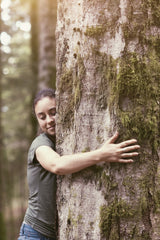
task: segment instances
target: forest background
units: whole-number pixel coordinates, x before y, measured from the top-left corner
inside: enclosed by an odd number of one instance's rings
[[[19,230],[27,204],[28,189],[26,182],[26,164],[28,147],[36,132],[36,122],[32,112],[32,99],[37,90],[45,86],[55,87],[55,37],[56,15],[56,1],[48,1],[42,8],[37,0],[1,0],[0,4],[1,8],[0,13],[0,88],[0,174],[0,190],[1,194],[0,203],[0,240],[10,240],[17,239]],[[45,57],[43,52],[40,53],[39,44],[45,37],[44,50],[50,48],[50,56]],[[46,28],[46,35],[41,34],[41,28]],[[52,20],[52,25],[48,25],[48,19]],[[46,62],[40,64],[40,57]],[[47,9],[44,8],[47,4]],[[41,18],[43,14],[43,21]]]

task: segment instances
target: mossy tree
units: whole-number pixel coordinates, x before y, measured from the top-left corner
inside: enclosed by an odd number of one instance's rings
[[[160,38],[159,34],[160,4],[157,0],[125,1],[121,0],[113,1],[100,0],[94,1],[74,1],[62,0],[58,2],[57,37],[57,100],[58,104],[57,127],[57,149],[60,154],[66,154],[91,150],[99,147],[117,129],[120,133],[119,141],[135,137],[141,145],[140,155],[133,164],[106,164],[89,168],[76,174],[58,178],[59,239],[96,239],[117,240],[121,239],[143,240],[158,240],[160,236],[160,189],[159,185],[160,180],[159,148],[160,140]]]

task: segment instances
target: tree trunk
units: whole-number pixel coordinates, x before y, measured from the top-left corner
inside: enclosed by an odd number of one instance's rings
[[[38,74],[39,56],[39,40],[38,42],[39,36],[38,38],[39,34],[38,27],[39,26],[38,21],[38,4],[39,0],[33,0],[35,1],[30,0],[30,8],[31,24],[32,28],[31,29],[31,58],[32,74],[33,82],[34,82],[31,94],[31,106],[33,102],[35,95],[37,91],[38,85]],[[32,134],[31,139],[33,139],[37,133],[37,121],[33,115],[32,108],[30,114],[30,119],[32,130]]]
[[[160,167],[159,161],[160,121],[159,113],[160,107],[160,41],[159,37],[160,29],[159,19],[160,15],[160,9],[157,1],[142,0],[138,1],[123,0],[115,1],[98,0],[94,1],[60,0],[58,4],[57,35],[57,99],[58,103],[57,128],[57,151],[61,154],[68,154],[76,152],[82,152],[98,148],[117,129],[120,133],[120,140],[136,137],[141,145],[141,154],[133,164],[103,164],[89,168],[78,173],[58,178],[58,187],[57,196],[59,219],[59,239],[78,240],[96,240],[100,239],[115,240],[126,240],[130,239],[139,240],[160,240],[160,194],[159,179]]]
[[[38,0],[39,8],[38,6],[39,18],[39,65],[38,69],[39,81],[39,88],[41,89],[47,87],[55,87],[55,76],[56,72],[55,61],[55,33],[56,13],[57,8],[56,5],[56,1],[54,0],[40,0],[39,2]]]
[[[2,240],[5,240],[6,238],[5,226],[4,213],[4,179],[4,172],[3,174],[4,166],[4,160],[3,155],[4,157],[3,150],[4,152],[3,145],[3,141],[2,124],[2,113],[1,115],[2,109],[2,63],[1,46],[1,40],[0,42],[0,190],[1,194],[0,201],[0,235]],[[0,1],[0,32],[2,32],[2,28],[1,11],[1,0]]]

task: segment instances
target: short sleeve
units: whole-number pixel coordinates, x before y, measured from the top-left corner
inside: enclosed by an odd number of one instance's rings
[[[34,163],[33,162],[33,161],[35,158],[35,152],[38,147],[43,146],[48,146],[52,148],[54,151],[55,149],[55,145],[48,136],[44,133],[41,134],[35,138],[30,147],[28,153],[28,164]]]

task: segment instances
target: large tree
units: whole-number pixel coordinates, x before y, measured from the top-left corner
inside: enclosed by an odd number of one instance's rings
[[[160,127],[160,119],[159,115],[160,105],[160,9],[159,0],[142,0],[138,1],[122,0],[113,1],[99,0],[88,1],[78,0],[60,0],[58,4],[57,35],[57,99],[58,103],[57,128],[57,151],[61,154],[67,154],[88,151],[99,147],[117,129],[120,133],[120,140],[136,137],[141,147],[140,155],[133,164],[105,164],[92,167],[78,173],[58,178],[58,189],[57,194],[59,221],[59,239],[94,240],[106,239],[111,240],[127,239],[142,240],[158,240],[160,236],[160,166],[159,159]]]

